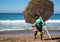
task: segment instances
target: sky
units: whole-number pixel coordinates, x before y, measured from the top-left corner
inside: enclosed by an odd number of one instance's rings
[[[30,0],[0,0],[0,13],[22,13],[24,9],[25,9],[28,4]],[[60,4],[59,6],[60,0],[50,0],[53,1],[54,5],[54,13],[60,13]]]

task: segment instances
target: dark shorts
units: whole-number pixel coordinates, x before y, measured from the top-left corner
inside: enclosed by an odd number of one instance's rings
[[[37,29],[41,32],[42,32],[42,26],[40,24],[36,24]]]

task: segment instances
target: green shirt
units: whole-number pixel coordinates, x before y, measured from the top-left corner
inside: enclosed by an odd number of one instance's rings
[[[38,28],[40,28],[44,25],[42,23],[43,21],[41,17],[40,16],[37,20],[36,18],[36,27]]]
[[[36,18],[36,23],[44,22],[43,21],[41,17],[40,16],[37,20]]]

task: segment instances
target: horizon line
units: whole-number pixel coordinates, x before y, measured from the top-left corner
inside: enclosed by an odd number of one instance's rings
[[[52,13],[55,14],[60,14],[60,13]],[[4,13],[4,12],[3,11],[3,13]],[[8,12],[7,11],[7,13],[8,13]],[[22,12],[21,11],[21,13],[22,13]]]

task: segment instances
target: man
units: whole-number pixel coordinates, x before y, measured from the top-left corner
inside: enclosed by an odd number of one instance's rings
[[[36,20],[35,25],[39,31],[40,33],[41,31],[41,41],[42,39],[42,34],[43,36],[42,29],[44,23],[42,19],[39,15],[36,15]]]

